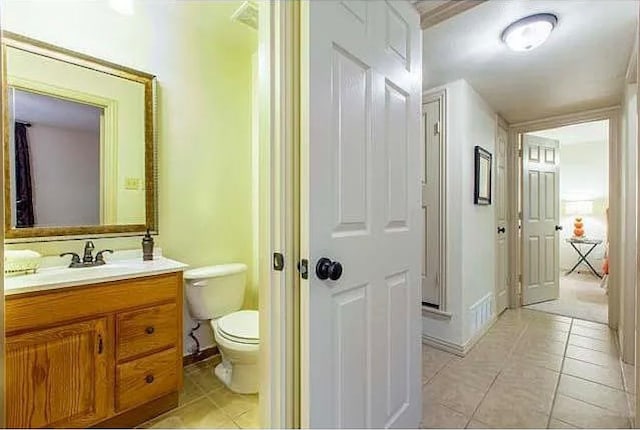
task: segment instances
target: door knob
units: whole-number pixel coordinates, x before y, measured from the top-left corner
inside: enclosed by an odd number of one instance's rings
[[[563,227],[558,225],[556,225],[555,228],[556,231],[563,230]]]
[[[497,232],[500,233],[504,233],[506,232],[506,228],[504,227],[498,227]]]
[[[339,279],[341,277],[343,270],[342,265],[338,262],[334,262],[327,258],[323,258],[325,257],[319,259],[316,265],[316,274],[319,279],[324,280],[329,279],[334,281]]]

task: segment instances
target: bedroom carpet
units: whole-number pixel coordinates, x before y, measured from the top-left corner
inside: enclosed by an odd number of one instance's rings
[[[560,297],[559,299],[526,306],[526,308],[564,316],[602,323],[608,323],[608,298],[605,289],[600,287],[600,280],[589,274],[575,272],[568,276],[561,275],[560,280]]]

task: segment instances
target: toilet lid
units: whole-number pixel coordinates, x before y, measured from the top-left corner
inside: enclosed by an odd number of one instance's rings
[[[252,310],[243,310],[241,311],[235,312],[220,318],[217,322],[217,326],[219,333],[230,340],[242,343],[258,343],[259,339],[259,315],[258,311]]]

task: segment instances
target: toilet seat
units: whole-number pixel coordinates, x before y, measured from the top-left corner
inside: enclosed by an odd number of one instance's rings
[[[218,319],[215,324],[217,334],[228,341],[241,344],[254,345],[259,344],[259,315],[258,311],[252,310],[244,310],[232,313]]]

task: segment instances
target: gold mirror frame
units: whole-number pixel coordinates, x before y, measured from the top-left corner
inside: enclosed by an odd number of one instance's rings
[[[2,93],[4,131],[3,135],[4,169],[5,239],[18,239],[97,235],[128,235],[145,232],[147,228],[153,232],[157,232],[157,176],[156,153],[156,76],[116,64],[3,30],[2,35],[2,56],[3,60],[2,79]],[[6,51],[8,47],[18,49],[143,84],[145,93],[145,206],[146,224],[43,227],[16,228],[12,225],[11,176],[9,122],[7,94],[8,94],[8,84],[6,64]]]

